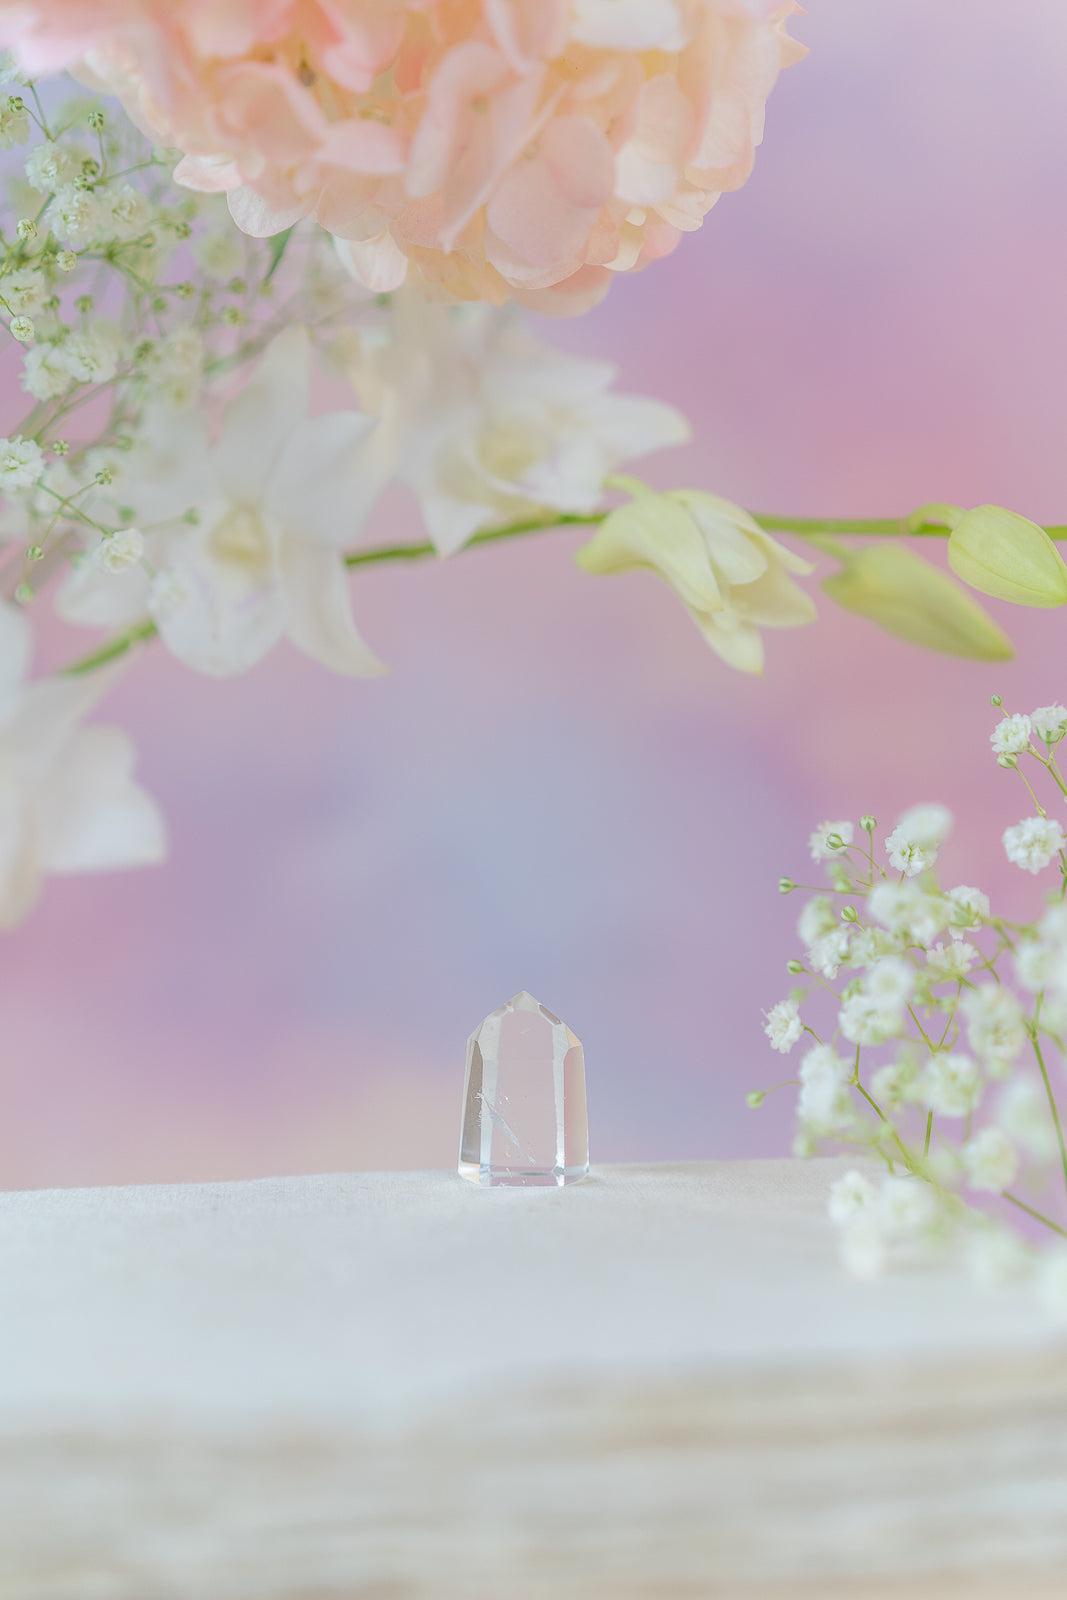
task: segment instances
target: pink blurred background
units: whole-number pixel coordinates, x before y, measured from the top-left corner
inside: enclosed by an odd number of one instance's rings
[[[980,883],[1023,911],[1040,891],[1003,863],[998,834],[1030,809],[1018,779],[997,769],[987,744],[994,690],[1015,710],[1067,696],[1064,615],[995,608],[1018,644],[1018,661],[991,668],[917,652],[822,604],[818,626],[771,637],[765,680],[734,676],[711,655],[669,591],[648,576],[593,580],[571,565],[576,538],[555,535],[359,581],[356,612],[392,674],[369,684],[337,680],[285,648],[249,677],[215,684],[150,651],[113,696],[108,713],[136,738],[141,774],[170,817],[173,853],[162,870],[51,883],[33,920],[7,936],[0,1000],[0,1183],[11,1186],[237,1177],[312,1170],[450,1165],[455,1161],[465,1035],[490,1008],[525,987],[566,1018],[586,1044],[595,1161],[736,1156],[789,1149],[787,1099],[748,1111],[745,1091],[785,1075],[762,1037],[760,1011],[785,994],[798,900],[779,899],[778,875],[805,876],[807,832],[821,819],[872,811],[888,824],[908,802],[941,798],[960,819],[946,858],[947,880]],[[1065,200],[1067,10],[1061,0],[816,1],[792,29],[812,50],[777,86],[754,176],[671,259],[619,284],[584,321],[544,328],[563,347],[618,361],[621,387],[673,400],[691,416],[697,443],[649,465],[654,482],[709,487],[763,511],[896,515],[928,499],[1004,503],[1040,519],[1067,521],[1067,229]],[[416,517],[405,501],[382,511],[381,534],[416,537]]]

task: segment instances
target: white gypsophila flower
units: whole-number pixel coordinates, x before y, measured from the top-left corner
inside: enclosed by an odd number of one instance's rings
[[[1058,743],[1067,733],[1067,708],[1058,703],[1036,709],[1029,715],[1033,732],[1047,744]]]
[[[981,1085],[980,1071],[976,1062],[966,1055],[938,1053],[929,1062],[922,1076],[921,1089],[923,1102],[928,1109],[936,1114],[951,1117],[963,1117],[973,1110],[977,1104]]]
[[[30,136],[30,122],[28,113],[24,105],[13,106],[5,99],[0,104],[0,149],[12,149],[15,145],[26,143]]]
[[[852,823],[848,820],[836,822],[822,822],[809,836],[809,847],[812,859],[817,862],[821,862],[833,859],[838,853],[839,847],[828,845],[827,840],[832,836],[840,839],[843,845],[850,845],[854,837],[854,828]]]
[[[117,186],[108,185],[97,192],[101,233],[122,241],[131,241],[145,234],[151,221],[151,208],[145,196],[127,182]]]
[[[26,177],[31,186],[42,194],[65,189],[81,173],[86,156],[86,152],[74,146],[56,142],[47,141],[36,146],[28,153],[24,168]]]
[[[802,1059],[798,1072],[801,1086],[797,1104],[797,1116],[802,1125],[817,1134],[840,1132],[852,1121],[852,1109],[847,1083],[851,1070],[850,1064],[838,1057],[830,1045],[815,1045]]]
[[[862,968],[869,967],[886,956],[900,953],[904,943],[902,937],[877,927],[854,925],[850,926],[849,953],[849,966]]]
[[[893,1010],[861,992],[849,996],[843,1003],[838,1014],[838,1021],[842,1034],[853,1043],[861,1045],[871,1045],[883,1043],[892,1036],[902,1024],[903,1012],[899,1009]]]
[[[207,278],[217,281],[225,281],[239,275],[244,265],[242,242],[244,237],[232,224],[229,228],[210,231],[198,239],[194,247],[194,253],[198,263]]]
[[[100,236],[103,213],[98,196],[91,190],[69,185],[57,190],[49,215],[52,228],[56,235],[76,250],[95,244]]]
[[[877,1214],[883,1233],[889,1240],[904,1243],[914,1242],[929,1234],[938,1214],[937,1195],[932,1186],[922,1179],[909,1176],[888,1176],[883,1179],[877,1201]]]
[[[59,397],[70,388],[74,380],[61,348],[57,343],[39,343],[27,351],[24,361],[21,386],[36,399],[42,401]]]
[[[995,1225],[978,1229],[967,1241],[966,1257],[970,1278],[983,1289],[995,1290],[1020,1281],[1031,1271],[1033,1263],[1032,1253],[1021,1239],[1007,1228]]]
[[[1058,1321],[1067,1323],[1067,1249],[1058,1248],[1049,1252],[1038,1266],[1035,1285],[1039,1303]]]
[[[0,292],[14,313],[32,317],[41,311],[50,293],[49,286],[42,272],[37,267],[23,267],[5,274],[0,279]]]
[[[792,999],[786,999],[777,1003],[765,1015],[766,1020],[764,1030],[773,1048],[781,1053],[787,1053],[799,1039],[803,1031],[797,1002]]]
[[[835,978],[840,967],[848,956],[851,930],[841,925],[822,935],[814,941],[807,952],[809,963],[812,969],[830,980]]]
[[[311,355],[306,329],[294,324],[272,341],[247,384],[223,409],[218,439],[212,443],[202,411],[153,413],[126,458],[122,481],[123,502],[140,528],[159,527],[146,541],[148,561],[117,575],[101,573],[93,562],[83,561],[66,580],[56,607],[66,619],[97,626],[105,612],[110,626],[130,625],[149,612],[169,650],[196,670],[221,677],[249,669],[285,636],[320,663],[348,675],[370,675],[383,670],[354,627],[344,551],[357,536],[381,485],[363,452],[375,423],[355,411],[308,417]]]
[[[1049,865],[1066,843],[1060,822],[1044,817],[1029,817],[1003,831],[1002,840],[1008,860],[1032,874],[1036,874]]]
[[[74,271],[78,264],[78,256],[71,249],[63,249],[56,253],[55,261],[57,269],[67,274]]]
[[[960,1008],[966,1020],[968,1040],[972,1048],[985,1061],[993,1075],[1002,1075],[1002,1071],[1023,1049],[1027,1037],[1019,1002],[1014,994],[1000,985],[989,984],[969,991],[961,1000]]]
[[[870,1082],[871,1092],[879,1104],[893,1110],[904,1101],[918,1100],[921,1096],[918,1067],[914,1059],[908,1055],[899,1060],[879,1068],[872,1074]]]
[[[9,330],[14,338],[23,345],[30,345],[35,341],[36,331],[32,318],[20,315],[12,318],[9,324]]]
[[[949,904],[941,894],[926,892],[916,884],[882,882],[875,886],[868,897],[868,909],[874,918],[893,933],[902,934],[915,944],[926,945],[947,926],[950,914]]]
[[[1056,984],[1064,974],[1064,953],[1054,945],[1036,940],[1026,940],[1018,945],[1013,954],[1014,965],[1017,978],[1020,984],[1032,993],[1039,993],[1048,986]]]
[[[1022,753],[1028,748],[1031,732],[1031,720],[1026,714],[1013,714],[1002,719],[990,736],[990,742],[995,755],[1014,755]]]
[[[927,950],[924,977],[928,985],[932,986],[951,981],[956,981],[965,976],[979,958],[979,953],[972,944],[962,939],[952,939],[947,946],[939,942]]]
[[[947,808],[939,804],[923,804],[911,808],[900,818],[896,826],[886,839],[886,848],[890,862],[894,869],[908,876],[916,876],[934,865],[937,858],[939,847],[949,835],[953,819]]]
[[[873,1280],[884,1271],[888,1255],[888,1243],[879,1219],[877,1206],[869,1211],[865,1211],[843,1227],[840,1238],[840,1257],[843,1267],[850,1276],[861,1281]]]
[[[30,910],[37,897],[45,874],[108,870],[160,861],[165,853],[164,828],[156,806],[132,779],[133,751],[127,736],[116,728],[81,724],[84,716],[114,682],[114,673],[105,671],[79,677],[61,676],[23,683],[31,646],[30,626],[24,614],[0,602],[0,926],[12,926]]]
[[[402,291],[393,296],[387,340],[364,348],[349,374],[365,408],[384,422],[374,445],[383,480],[394,477],[415,492],[429,535],[442,556],[460,548],[480,529],[537,513],[545,508],[581,515],[601,505],[605,479],[627,460],[689,439],[689,427],[679,412],[659,401],[610,393],[613,367],[563,354],[533,338],[509,309],[481,304],[455,307],[426,300],[418,291]]]
[[[9,439],[0,439],[0,492],[5,493],[33,486],[43,470],[44,462],[42,451],[35,441],[22,439],[18,434]]]
[[[864,991],[870,1000],[896,1016],[914,993],[916,977],[915,971],[907,961],[898,956],[888,956],[874,964],[870,969],[864,984]]]
[[[962,1159],[971,1187],[984,1192],[1001,1193],[1014,1181],[1019,1169],[1019,1158],[1017,1150],[1002,1130],[996,1127],[986,1127],[962,1148]]]
[[[1041,1012],[1041,1029],[1058,1040],[1067,1039],[1067,993],[1062,989],[1046,991],[1042,999]]]
[[[797,934],[805,948],[812,946],[818,938],[840,928],[837,916],[828,898],[824,896],[818,896],[807,901],[797,922]]]
[[[144,538],[140,531],[132,526],[104,535],[90,553],[90,559],[101,569],[113,575],[141,562],[144,554]]]
[[[1057,901],[1049,906],[1040,920],[1038,926],[1041,937],[1046,941],[1052,943],[1067,951],[1067,904]]]
[[[114,377],[124,353],[124,341],[120,329],[110,322],[97,319],[89,331],[71,333],[59,347],[59,358],[77,382],[107,382]]]
[[[0,53],[0,84],[18,83],[24,84],[29,80],[9,49],[2,49]]]
[[[1023,1148],[1036,1162],[1052,1161],[1058,1153],[1058,1142],[1046,1092],[1041,1084],[1029,1077],[1016,1077],[1005,1085],[999,1097],[996,1110],[997,1123],[1012,1140]]]
[[[990,913],[990,902],[988,896],[976,888],[961,885],[947,891],[947,897],[951,903],[951,926],[959,928],[971,928],[980,926]]]
[[[142,366],[141,375],[151,402],[161,402],[170,409],[187,409],[198,397],[202,388],[204,352],[202,336],[195,328],[187,327],[175,331],[156,342]]]
[[[853,1168],[831,1185],[828,1200],[828,1216],[835,1225],[841,1226],[850,1222],[862,1213],[872,1211],[877,1201],[878,1191],[871,1179]]]

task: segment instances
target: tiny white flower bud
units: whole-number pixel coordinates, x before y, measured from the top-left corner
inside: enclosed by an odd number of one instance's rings
[[[32,344],[35,339],[35,327],[33,321],[29,317],[20,315],[12,318],[9,324],[9,329],[13,337],[24,345]]]
[[[71,250],[63,249],[58,252],[55,259],[57,268],[63,272],[68,273],[74,270],[78,263],[78,256]]]

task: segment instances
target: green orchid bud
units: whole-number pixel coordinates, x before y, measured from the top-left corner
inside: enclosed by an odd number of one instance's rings
[[[1037,524],[1017,514],[995,506],[980,506],[964,514],[951,530],[948,542],[948,562],[961,579],[980,592],[1022,605],[1050,608],[1067,604],[1067,568],[1047,532]]]
[[[844,553],[845,568],[823,581],[825,593],[844,609],[865,616],[896,637],[936,651],[981,660],[1009,660],[1013,653],[1009,639],[983,608],[942,571],[928,563],[904,545],[887,541]]]

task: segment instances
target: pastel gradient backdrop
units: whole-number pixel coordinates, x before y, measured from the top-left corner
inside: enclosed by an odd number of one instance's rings
[[[762,1036],[760,1010],[784,994],[797,903],[777,896],[779,874],[804,875],[807,831],[822,817],[873,812],[888,823],[908,802],[941,798],[961,819],[946,858],[950,881],[980,882],[1022,910],[1037,890],[1002,861],[999,832],[1028,810],[1020,784],[988,754],[991,691],[1022,710],[1067,694],[1067,616],[999,608],[1020,649],[1010,666],[975,666],[915,651],[822,604],[818,626],[770,637],[766,679],[733,676],[707,649],[670,592],[648,576],[593,580],[571,565],[576,538],[555,535],[359,581],[356,610],[392,674],[378,682],[340,682],[285,648],[249,677],[215,684],[150,651],[113,696],[106,712],[135,736],[144,779],[168,812],[174,849],[164,869],[52,883],[32,921],[5,937],[0,1004],[0,1181],[9,1186],[232,1177],[320,1169],[450,1165],[455,1159],[465,1035],[491,1007],[525,986],[564,1016],[586,1043],[595,1160],[772,1154],[789,1147],[787,1099],[749,1112],[744,1092],[782,1075]],[[618,361],[621,387],[673,400],[691,416],[696,443],[649,466],[655,482],[707,486],[761,510],[885,516],[930,499],[1003,502],[1041,519],[1067,521],[1067,11],[1062,0],[815,0],[794,28],[812,54],[779,82],[754,176],[669,260],[618,284],[596,313],[545,329],[563,347]],[[383,508],[378,533],[416,536],[413,509],[400,499]]]

